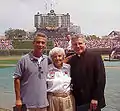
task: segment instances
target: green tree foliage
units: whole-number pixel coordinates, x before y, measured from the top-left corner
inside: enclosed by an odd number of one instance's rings
[[[89,36],[93,39],[97,39],[99,38],[95,35],[94,35]]]
[[[21,29],[15,29],[9,28],[9,29],[5,31],[5,34],[8,38],[13,40],[14,39],[21,39],[26,36],[26,31],[25,31]]]
[[[90,36],[85,36],[87,40],[92,39],[101,39],[95,35],[88,35]]]

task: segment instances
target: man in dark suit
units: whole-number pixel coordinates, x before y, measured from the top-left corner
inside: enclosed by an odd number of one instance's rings
[[[79,111],[101,111],[101,108],[105,107],[104,88],[105,90],[106,79],[105,70],[103,62],[101,56],[92,52],[87,51],[86,46],[86,41],[83,36],[84,35],[74,35],[71,39],[72,47],[76,54],[74,54],[68,62],[71,66],[71,72],[72,82],[71,82],[73,90],[73,94],[75,98],[76,106],[76,110]]]

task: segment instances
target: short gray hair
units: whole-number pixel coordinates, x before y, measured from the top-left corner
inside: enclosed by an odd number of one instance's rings
[[[87,40],[86,40],[84,35],[82,34],[74,34],[73,36],[72,34],[71,41],[74,41],[75,39],[79,39],[79,38],[83,40],[84,43],[87,43]]]
[[[52,56],[56,53],[60,54],[58,53],[63,54],[64,58],[65,56],[65,52],[63,48],[58,47],[54,47],[54,48],[50,50],[49,54],[50,60]]]

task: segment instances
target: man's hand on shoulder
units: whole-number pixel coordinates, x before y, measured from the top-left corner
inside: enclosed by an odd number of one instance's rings
[[[65,57],[64,62],[64,63],[68,63],[69,60],[75,55],[77,54],[73,54],[72,55]]]

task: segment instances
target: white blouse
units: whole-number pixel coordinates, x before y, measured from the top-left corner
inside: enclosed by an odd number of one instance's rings
[[[57,68],[52,64],[49,65],[49,70],[47,76],[47,82],[48,90],[46,91],[51,92],[55,92],[53,93],[58,92],[60,92],[58,93],[63,92],[69,92],[70,90],[70,84],[71,80],[70,73],[70,65],[68,64],[63,63],[63,67],[60,69]]]

